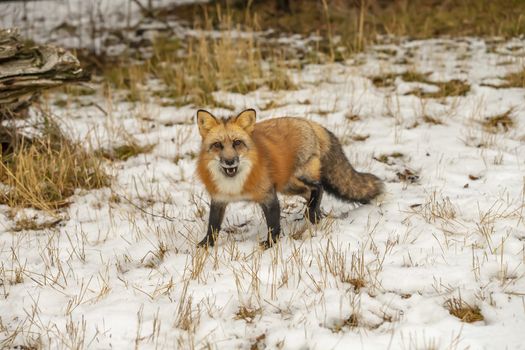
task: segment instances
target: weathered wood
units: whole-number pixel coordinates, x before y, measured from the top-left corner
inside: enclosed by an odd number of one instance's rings
[[[21,38],[16,29],[0,29],[0,120],[12,112],[26,107],[33,100],[34,96],[44,89],[60,86],[66,83],[85,81],[89,80],[89,75],[83,71],[77,58],[71,53],[63,49],[49,45],[38,45]]]

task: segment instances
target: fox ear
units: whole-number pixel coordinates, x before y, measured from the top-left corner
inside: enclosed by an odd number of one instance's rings
[[[243,128],[246,132],[251,133],[254,129],[256,118],[256,113],[254,109],[247,109],[239,114],[234,120],[234,123]]]
[[[197,111],[197,122],[199,129],[199,134],[200,132],[202,138],[205,138],[207,134],[211,129],[219,124],[219,122],[212,114],[207,111],[201,109]]]

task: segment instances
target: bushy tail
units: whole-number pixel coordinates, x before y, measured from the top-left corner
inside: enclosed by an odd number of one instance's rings
[[[323,188],[329,193],[342,200],[352,202],[367,203],[383,192],[383,184],[379,178],[372,174],[357,172],[351,165],[344,153],[342,147],[337,138],[333,133],[327,130],[330,137],[330,148],[328,152],[321,157],[321,180]]]

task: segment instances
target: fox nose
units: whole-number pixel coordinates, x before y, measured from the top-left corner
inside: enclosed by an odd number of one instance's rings
[[[238,157],[237,156],[231,159],[224,159],[224,161],[225,165],[229,166],[233,166],[233,165],[237,164],[238,160]]]

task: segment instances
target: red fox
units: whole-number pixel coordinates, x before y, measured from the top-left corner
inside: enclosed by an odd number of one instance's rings
[[[300,195],[308,201],[305,216],[311,223],[317,223],[321,218],[320,204],[324,190],[343,201],[367,203],[382,192],[383,184],[375,175],[357,172],[348,161],[338,140],[334,134],[317,123],[301,118],[286,117],[271,119],[256,123],[256,111],[248,108],[235,117],[227,119],[218,119],[205,110],[197,110],[197,122],[202,141],[197,167],[197,172],[211,197],[209,220],[206,237],[197,245],[202,246],[213,246],[221,226],[227,203],[246,200],[259,203],[265,216],[268,229],[268,238],[262,245],[269,247],[276,243],[281,231],[280,222],[280,210],[277,192],[289,195]]]

